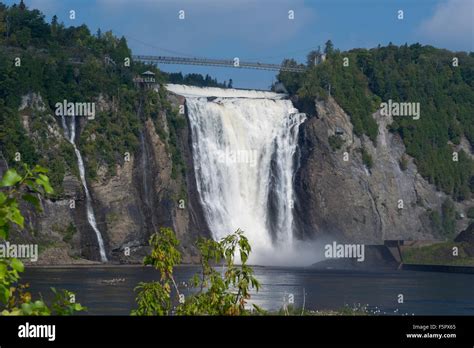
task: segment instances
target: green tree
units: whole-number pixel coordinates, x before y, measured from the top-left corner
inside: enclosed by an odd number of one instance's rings
[[[252,268],[248,266],[247,262],[251,249],[247,239],[240,230],[226,237],[219,241],[215,241],[202,238],[196,243],[201,256],[201,273],[194,276],[188,285],[197,292],[184,299],[177,286],[173,276],[173,269],[181,260],[178,248],[178,242],[172,230],[168,228],[161,228],[159,233],[154,234],[149,241],[152,248],[151,254],[145,258],[144,264],[154,266],[160,273],[160,280],[156,282],[140,283],[135,290],[138,294],[136,299],[138,308],[132,311],[132,315],[243,315],[249,313],[245,306],[250,296],[250,289],[254,288],[258,291],[260,284],[254,276]],[[224,274],[216,270],[215,266],[221,264],[224,268]],[[241,266],[235,265],[235,255],[239,255]],[[173,307],[173,292],[179,304]]]
[[[159,233],[153,234],[150,239],[150,245],[152,249],[151,254],[144,259],[144,265],[150,265],[160,272],[160,280],[156,282],[146,283],[142,282],[134,289],[139,293],[136,299],[138,307],[136,310],[132,311],[132,315],[169,315],[172,309],[171,294],[171,286],[175,289],[176,293],[179,298],[179,291],[173,276],[174,267],[180,263],[181,259],[181,255],[177,248],[179,243],[173,231],[169,228],[161,228]]]
[[[442,207],[442,225],[444,233],[444,235],[450,238],[454,235],[455,231],[456,223],[456,214],[455,207],[451,199],[448,198],[443,202]]]
[[[332,43],[328,41],[325,51],[331,52],[326,63],[311,67],[301,74],[279,73],[278,78],[288,89],[289,93],[297,96],[299,100],[319,100],[328,98],[329,93],[350,117],[355,134],[359,136],[366,135],[376,144],[378,126],[372,115],[379,108],[382,101],[413,102],[420,104],[420,119],[414,120],[410,117],[394,117],[389,130],[399,135],[404,142],[407,154],[413,157],[419,172],[428,181],[458,201],[471,199],[474,193],[474,161],[463,151],[459,151],[459,161],[453,161],[453,152],[464,137],[474,146],[474,122],[472,122],[472,107],[474,103],[474,62],[473,55],[462,52],[455,53],[459,60],[459,67],[453,67],[452,62],[453,52],[419,44],[398,46],[390,44],[386,47],[379,47],[368,50],[364,49],[356,49],[341,53],[333,48]],[[348,58],[349,65],[343,66],[343,58]]]
[[[324,52],[329,55],[333,53],[334,51],[334,46],[331,40],[329,40],[325,43],[325,47]]]
[[[33,300],[31,294],[26,291],[28,284],[18,284],[21,274],[24,270],[24,264],[17,258],[0,258],[0,303],[3,303],[3,309],[0,305],[0,315],[69,315],[86,309],[71,299],[75,298],[73,293],[66,290],[59,290],[53,289],[55,296],[49,307],[43,300]],[[10,169],[5,172],[0,182],[0,240],[7,240],[13,226],[24,228],[24,218],[20,210],[18,200],[20,199],[33,205],[36,209],[40,209],[40,203],[38,195],[51,194],[53,190],[46,175],[47,170],[37,165],[32,169],[25,165],[23,174],[19,174],[15,169]]]
[[[52,18],[51,25],[51,36],[54,37],[57,35],[58,29],[58,18],[55,14]]]
[[[259,290],[260,284],[253,274],[253,270],[247,263],[252,248],[241,230],[238,230],[234,233],[229,235],[218,242],[201,238],[197,244],[201,257],[201,278],[197,274],[191,281],[192,286],[199,289],[198,293],[187,297],[184,304],[178,307],[177,313],[181,315],[244,315],[249,313],[245,306],[250,298],[250,288]],[[223,275],[212,266],[221,264],[224,269]],[[235,265],[235,255],[239,256],[241,264]],[[261,311],[260,307],[254,306],[257,311]]]

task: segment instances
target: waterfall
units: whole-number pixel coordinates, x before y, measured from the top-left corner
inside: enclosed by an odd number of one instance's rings
[[[145,213],[145,221],[149,230],[153,233],[157,231],[157,225],[155,222],[155,216],[153,213],[153,180],[149,174],[151,170],[150,166],[150,162],[152,159],[153,154],[151,153],[147,144],[146,133],[146,128],[140,131],[140,136],[141,160],[141,171],[142,187],[143,191],[142,195]]]
[[[191,131],[193,159],[197,184],[197,189],[206,219],[214,239],[220,239],[239,228],[245,231],[253,249],[251,261],[255,263],[268,263],[270,258],[274,261],[279,255],[288,254],[293,249],[293,204],[294,198],[293,185],[294,167],[299,125],[305,121],[306,116],[294,108],[291,101],[284,99],[285,95],[269,92],[211,88],[202,88],[177,85],[167,85],[167,89],[177,94],[185,96]]]
[[[107,258],[104,245],[103,239],[100,230],[98,229],[91,201],[91,197],[88,188],[85,175],[85,169],[83,161],[82,156],[75,143],[75,116],[70,117],[71,119],[69,128],[67,125],[67,122],[64,115],[63,115],[61,120],[64,131],[64,134],[66,138],[72,145],[76,154],[80,177],[85,192],[86,198],[86,206],[87,218],[90,225],[94,231],[96,235],[99,247],[100,253],[100,257],[102,262],[108,262]]]

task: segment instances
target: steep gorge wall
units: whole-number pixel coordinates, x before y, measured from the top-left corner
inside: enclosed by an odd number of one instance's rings
[[[93,194],[101,211],[106,217],[106,227],[109,238],[109,248],[115,261],[126,262],[140,262],[148,251],[147,247],[149,236],[161,227],[171,227],[177,234],[184,257],[183,262],[197,262],[194,243],[200,235],[207,236],[207,227],[203,219],[196,190],[190,143],[189,126],[184,115],[176,116],[183,118],[185,126],[177,131],[177,149],[183,158],[186,170],[173,175],[173,164],[169,141],[169,117],[164,110],[160,109],[156,121],[149,118],[143,119],[143,128],[141,132],[139,149],[123,167],[118,167],[116,176],[105,182],[97,181],[92,184]],[[168,93],[168,100],[175,109],[184,103],[184,99]],[[130,248],[130,256],[125,255],[125,246]]]
[[[125,263],[139,263],[148,252],[147,246],[150,235],[161,227],[170,227],[174,229],[180,241],[184,256],[183,262],[197,262],[194,244],[199,235],[209,236],[196,192],[188,125],[183,114],[185,126],[178,130],[176,145],[184,161],[186,170],[173,176],[173,163],[168,142],[168,122],[169,116],[164,109],[160,109],[156,121],[136,113],[142,120],[142,129],[140,135],[140,145],[137,151],[121,164],[116,165],[115,175],[109,177],[104,164],[98,168],[96,180],[89,183],[97,223],[103,237],[110,261]],[[25,205],[23,210],[26,216],[27,228],[13,237],[13,241],[20,243],[37,243],[40,247],[40,255],[39,264],[60,264],[81,263],[99,260],[97,240],[94,232],[87,221],[84,190],[77,176],[69,172],[63,177],[62,194],[54,199],[42,199],[43,211],[39,213]],[[44,111],[43,106],[37,107],[39,96],[35,94],[26,98],[22,118],[25,129],[29,128],[33,115],[40,109]],[[59,135],[55,141],[59,144],[64,141],[61,137],[61,129],[52,116],[48,118],[50,132],[47,136]],[[168,100],[175,109],[184,102],[182,98],[168,94]],[[82,118],[78,123],[79,133],[86,120]],[[183,203],[185,208],[179,209],[179,203]]]
[[[402,170],[399,163],[405,151],[402,139],[386,130],[391,119],[377,113],[373,115],[379,125],[378,143],[375,147],[369,139],[353,135],[350,117],[330,98],[326,101],[318,101],[309,109],[308,118],[300,127],[299,144],[299,166],[294,179],[296,195],[295,214],[297,237],[303,239],[333,240],[373,244],[382,244],[384,240],[397,239],[433,240],[443,238],[435,230],[429,216],[430,210],[438,212],[446,196],[438,191],[420,176],[412,159],[408,158],[406,170]],[[189,123],[185,114],[180,116],[185,126],[178,130],[176,147],[181,155],[185,167],[184,171],[173,174],[173,163],[169,140],[169,116],[164,108],[160,108],[156,119],[144,117],[138,111],[136,116],[141,118],[140,147],[121,165],[117,164],[115,176],[108,177],[104,167],[99,168],[96,180],[89,183],[96,217],[111,261],[125,263],[139,263],[148,251],[147,242],[151,233],[163,226],[173,227],[180,241],[185,263],[198,261],[194,243],[199,236],[210,237],[196,188]],[[26,228],[14,237],[17,242],[39,243],[41,255],[38,263],[49,264],[85,263],[98,260],[97,238],[87,221],[83,188],[76,174],[69,172],[64,177],[61,196],[54,200],[42,200],[43,212],[38,214],[25,206]],[[37,110],[44,110],[39,97],[34,95],[24,99],[22,118],[23,126],[30,132],[32,116]],[[54,117],[48,116],[49,137],[59,146],[63,141],[61,129]],[[168,92],[167,99],[173,108],[184,105],[184,97]],[[373,157],[373,167],[368,169],[363,162],[360,150],[362,146]],[[328,140],[337,130],[343,143],[339,150],[333,149]],[[466,229],[467,219],[458,221],[458,231]],[[455,205],[464,212],[470,202]],[[184,199],[184,209],[179,208],[180,199]],[[348,161],[343,160],[345,151],[349,154]],[[398,208],[400,198],[404,205],[403,209]],[[131,255],[124,255],[128,246]],[[69,208],[72,200],[76,208]],[[83,119],[78,129],[87,121]]]
[[[317,238],[321,240],[375,244],[382,244],[384,240],[400,239],[429,240],[444,239],[436,231],[429,217],[430,211],[438,211],[446,196],[424,180],[418,172],[413,160],[406,155],[403,142],[398,135],[390,133],[387,128],[393,119],[382,116],[378,112],[373,115],[379,127],[376,147],[366,136],[359,138],[353,134],[353,128],[349,117],[337,104],[333,98],[324,101],[317,101],[312,116],[302,126],[300,137],[300,167],[296,174],[295,183],[298,200],[295,205],[297,228],[301,238]],[[373,160],[373,166],[369,169],[362,160],[361,148],[365,148]],[[338,137],[343,142],[341,148],[337,150],[332,148],[328,141],[331,136]],[[402,170],[400,164],[403,155],[407,161],[407,168]],[[458,230],[465,228],[467,224],[466,220],[458,222]],[[465,211],[465,205],[456,203],[457,208]],[[404,207],[399,209],[401,199]],[[346,152],[348,156],[345,161],[344,156]]]

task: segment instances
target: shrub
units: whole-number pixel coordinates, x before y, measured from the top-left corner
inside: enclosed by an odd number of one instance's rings
[[[470,207],[467,211],[467,217],[471,219],[474,219],[474,207]]]
[[[399,162],[400,168],[402,171],[406,171],[408,167],[408,160],[407,156],[403,155],[401,156],[403,157],[401,157]]]
[[[365,166],[370,170],[373,166],[373,161],[372,157],[368,151],[367,151],[364,146],[361,150],[362,160]]]
[[[50,307],[42,300],[33,300],[31,294],[26,291],[28,284],[18,284],[20,275],[24,270],[24,264],[17,258],[1,258],[0,263],[0,302],[5,306],[0,308],[0,315],[70,315],[77,311],[86,310],[79,303],[75,303],[75,297],[73,293],[66,290],[51,289],[55,295]],[[19,209],[19,198],[34,205],[36,209],[40,209],[38,195],[53,194],[53,190],[46,175],[47,170],[37,165],[32,169],[25,165],[22,176],[14,169],[7,170],[0,182],[0,216],[0,239],[6,240],[10,234],[11,228],[15,225],[23,229],[24,223],[24,218]]]
[[[250,295],[250,289],[254,288],[258,291],[260,284],[254,277],[252,268],[246,264],[251,250],[250,244],[240,229],[219,241],[210,240],[202,238],[198,240],[197,245],[201,258],[201,272],[193,277],[188,285],[197,292],[185,298],[180,292],[173,277],[173,268],[181,261],[181,255],[178,250],[178,242],[172,230],[168,228],[161,228],[159,233],[155,233],[149,241],[153,252],[143,260],[145,265],[153,265],[160,273],[161,277],[158,282],[140,283],[135,290],[138,294],[136,299],[138,307],[131,315],[242,315],[250,313],[245,307]],[[173,308],[171,296],[173,291],[180,304]],[[214,269],[216,264],[221,264],[225,269],[224,275]],[[240,256],[241,266],[235,265],[235,254]],[[260,311],[259,307],[253,307]]]
[[[331,135],[328,139],[329,144],[333,151],[335,151],[341,149],[342,145],[344,144],[344,140],[339,136],[335,135]]]

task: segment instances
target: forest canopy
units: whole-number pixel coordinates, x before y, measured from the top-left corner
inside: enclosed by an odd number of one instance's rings
[[[453,161],[453,153],[464,138],[472,148],[474,144],[474,55],[463,52],[454,52],[418,44],[397,46],[392,44],[371,49],[355,49],[344,52],[335,49],[329,40],[325,48],[326,59],[322,64],[313,65],[314,56],[323,52],[311,52],[308,56],[308,66],[304,74],[281,72],[278,77],[292,94],[303,100],[325,99],[330,94],[350,117],[354,127],[354,133],[359,136],[366,135],[375,143],[379,131],[372,114],[379,108],[381,103],[391,99],[398,102],[412,102],[421,104],[421,116],[419,120],[403,117],[395,118],[390,127],[391,131],[400,135],[404,142],[408,154],[414,158],[420,172],[429,182],[458,200],[469,199],[474,192],[474,162],[464,150],[459,151],[458,161]]]

